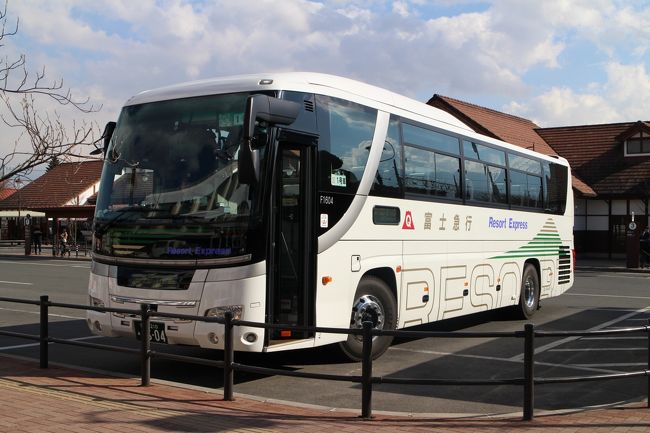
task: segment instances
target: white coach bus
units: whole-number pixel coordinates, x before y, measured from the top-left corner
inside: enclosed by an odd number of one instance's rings
[[[309,73],[283,73],[232,77],[181,84],[140,93],[126,102],[117,123],[109,123],[105,132],[103,170],[94,223],[93,262],[89,285],[90,305],[139,309],[139,304],[150,303],[157,311],[217,317],[231,310],[236,319],[290,325],[354,328],[369,318],[377,329],[397,329],[507,306],[526,319],[538,309],[540,300],[564,293],[573,284],[573,202],[570,169],[565,159],[546,156],[478,134],[446,112],[382,89],[340,77]],[[354,336],[294,331],[289,327],[270,331],[251,327],[236,327],[235,349],[241,351],[277,351],[338,343],[351,360],[361,357],[361,341]],[[223,349],[223,325],[202,322],[152,319],[153,342]],[[107,336],[133,336],[141,333],[137,317],[90,311],[87,323],[94,333]],[[374,339],[373,356],[380,356],[392,342],[390,336]]]

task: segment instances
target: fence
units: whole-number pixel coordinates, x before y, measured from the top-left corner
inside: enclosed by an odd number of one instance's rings
[[[234,320],[231,312],[227,312],[224,319],[211,317],[174,314],[152,311],[150,305],[144,303],[139,310],[99,307],[51,302],[47,296],[41,296],[39,301],[0,297],[0,302],[7,302],[36,305],[40,306],[40,335],[34,335],[0,330],[0,335],[40,341],[40,368],[48,368],[48,344],[56,343],[135,354],[141,356],[141,385],[146,386],[150,385],[151,359],[157,358],[212,366],[223,369],[223,394],[226,401],[233,401],[234,373],[237,371],[273,375],[280,375],[305,378],[352,382],[361,384],[361,416],[365,419],[371,418],[373,384],[438,385],[471,386],[516,385],[523,386],[523,420],[532,420],[534,416],[534,393],[535,385],[582,382],[646,376],[647,380],[647,393],[650,398],[650,321],[644,326],[610,330],[586,331],[536,331],[533,324],[526,324],[523,331],[509,332],[450,332],[375,330],[370,322],[363,322],[363,329],[348,329],[317,327],[305,327]],[[522,376],[517,378],[477,380],[401,378],[381,377],[373,376],[372,343],[373,336],[390,335],[397,337],[430,338],[516,338],[524,339],[524,360]],[[270,329],[292,329],[296,331],[361,335],[363,339],[362,376],[349,376],[291,371],[254,366],[236,363],[234,358],[233,331],[235,326],[243,326]],[[640,371],[596,375],[547,378],[534,377],[535,338],[540,337],[571,337],[625,334],[644,331],[648,336],[648,368]],[[54,307],[103,312],[140,315],[142,335],[140,348],[136,349],[56,338],[49,335],[48,309]],[[224,361],[217,361],[159,352],[151,349],[150,340],[150,317],[161,317],[217,323],[224,325]]]

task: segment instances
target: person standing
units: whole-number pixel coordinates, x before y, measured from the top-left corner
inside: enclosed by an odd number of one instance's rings
[[[68,242],[69,238],[68,233],[66,228],[64,228],[63,231],[60,236],[60,243],[61,241],[60,250],[60,254],[63,258],[66,252],[70,255],[70,252],[68,248]]]
[[[650,267],[650,227],[645,227],[641,235],[640,240],[641,267],[643,268]]]
[[[39,225],[35,225],[32,234],[32,241],[34,245],[34,253],[40,255],[41,253],[42,233],[40,229]]]

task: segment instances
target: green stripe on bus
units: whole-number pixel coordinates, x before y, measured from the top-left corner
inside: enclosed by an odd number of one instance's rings
[[[491,259],[496,259],[513,258],[517,258],[530,257],[530,254],[515,254],[511,255],[507,255],[497,256],[491,257]],[[557,253],[553,254],[536,254],[536,256],[541,257],[559,256],[558,255]]]

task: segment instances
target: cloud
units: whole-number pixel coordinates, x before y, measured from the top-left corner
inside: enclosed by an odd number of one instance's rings
[[[618,63],[611,63],[606,66],[608,81],[605,88],[608,98],[617,106],[621,107],[622,114],[635,120],[639,119],[648,120],[650,117],[650,99],[646,96],[650,94],[650,77],[644,64],[639,64],[625,65]]]
[[[27,53],[31,71],[46,65],[50,78],[63,77],[78,95],[89,95],[105,109],[90,118],[100,123],[115,119],[123,102],[138,91],[184,81],[234,74],[270,71],[302,70],[331,73],[365,81],[424,101],[437,92],[479,104],[487,99],[547,126],[581,123],[598,123],[647,117],[648,105],[638,95],[647,94],[648,64],[644,56],[650,44],[650,6],[615,0],[546,0],[542,2],[523,2],[519,0],[468,1],[382,0],[230,0],[193,1],[187,0],[112,0],[108,2],[90,2],[86,0],[22,0],[9,3],[9,14],[21,18],[20,34],[0,54]],[[570,61],[578,46],[583,50],[579,53],[601,76],[590,75],[588,84],[573,76],[587,66]],[[64,114],[69,119],[80,119],[81,113]],[[544,82],[534,77],[553,77]]]
[[[624,65],[619,63],[608,63],[605,68],[607,75],[607,81],[603,84],[590,83],[582,93],[566,87],[555,87],[537,96],[526,102],[512,102],[505,107],[504,111],[530,118],[539,125],[544,127],[586,124],[624,122],[640,120],[648,120],[648,114],[650,110],[650,100],[643,96],[650,94],[650,75],[643,64]]]
[[[511,102],[502,111],[528,118],[542,127],[561,126],[613,122],[617,120],[617,113],[606,101],[603,97],[595,94],[580,94],[567,87],[554,87],[547,92],[537,96],[526,103]],[[594,119],[602,119],[595,122]]]
[[[393,4],[392,9],[393,13],[395,13],[400,16],[404,18],[408,17],[410,15],[409,8],[407,2],[403,1],[395,1]]]

